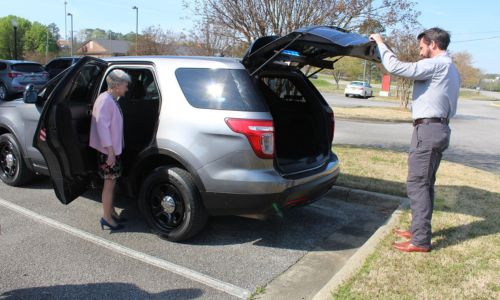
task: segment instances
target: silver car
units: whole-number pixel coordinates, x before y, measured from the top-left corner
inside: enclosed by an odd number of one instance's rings
[[[373,97],[373,92],[372,87],[368,82],[358,81],[354,81],[350,83],[345,87],[344,93],[346,97],[355,96],[361,97],[366,99],[370,97]]]
[[[40,89],[49,79],[49,74],[45,70],[41,64],[35,62],[14,60],[0,60],[0,101],[8,100],[11,97],[23,93],[27,84],[32,84],[36,90]]]
[[[331,150],[335,124],[332,110],[317,90],[300,70],[306,65],[333,67],[333,63],[324,58],[340,55],[349,55],[377,61],[375,46],[363,37],[328,27],[316,27],[298,30],[282,38],[270,37],[255,41],[241,61],[229,58],[203,57],[116,57],[103,60],[84,56],[73,66],[48,83],[31,104],[18,101],[19,106],[30,105],[42,114],[32,137],[13,139],[14,133],[6,132],[0,136],[0,167],[14,175],[1,177],[16,181],[18,175],[29,176],[32,171],[44,172],[43,166],[32,167],[29,138],[33,138],[33,146],[43,154],[58,199],[66,205],[88,189],[96,173],[95,152],[88,147],[91,109],[96,96],[107,89],[105,76],[114,69],[125,70],[132,79],[128,92],[119,102],[124,115],[125,148],[122,155],[125,173],[121,182],[129,194],[137,197],[139,207],[146,221],[157,234],[171,241],[185,240],[200,231],[206,223],[209,215],[238,215],[272,213],[287,208],[308,204],[323,196],[335,182],[339,174],[339,160]],[[16,106],[0,106],[0,131],[6,120],[4,112],[16,110]]]

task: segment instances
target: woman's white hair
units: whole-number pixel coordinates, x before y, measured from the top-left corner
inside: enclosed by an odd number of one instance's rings
[[[131,79],[129,75],[125,72],[124,71],[119,69],[115,69],[109,73],[106,79],[107,84],[109,88],[113,88],[125,82],[130,83]]]

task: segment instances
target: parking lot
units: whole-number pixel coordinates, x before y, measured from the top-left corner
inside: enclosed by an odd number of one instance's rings
[[[58,203],[48,178],[41,178],[25,188],[13,188],[0,183],[0,269],[0,296],[27,298],[56,298],[74,295],[84,298],[99,298],[103,296],[123,298],[215,298],[220,299],[247,298],[256,290],[297,266],[310,272],[301,272],[303,286],[283,287],[283,293],[295,288],[311,298],[384,221],[394,208],[364,203],[347,202],[327,197],[310,206],[291,210],[280,216],[262,220],[239,217],[212,217],[205,231],[183,244],[162,240],[149,232],[138,212],[133,199],[118,196],[118,207],[129,220],[125,231],[117,232],[102,231],[98,225],[101,209],[98,192],[90,192],[67,206]],[[309,269],[304,264],[314,264]]]

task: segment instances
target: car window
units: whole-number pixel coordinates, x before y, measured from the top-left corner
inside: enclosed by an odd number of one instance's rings
[[[305,98],[296,86],[290,79],[281,77],[275,78],[277,77],[261,77],[262,80],[281,102],[285,102],[306,103],[306,99]]]
[[[361,82],[351,82],[351,85],[358,86],[363,86],[363,83]]]
[[[70,70],[68,69],[60,73],[49,81],[42,87],[38,94],[38,103],[43,105],[49,96],[60,81],[67,73]]]
[[[73,83],[67,98],[69,102],[85,102],[89,103],[93,94],[95,88],[101,73],[102,67],[97,65],[88,64],[81,69],[76,77],[73,81]]]
[[[128,90],[124,97],[121,98],[120,101],[158,101],[160,97],[159,94],[159,90],[155,80],[154,75],[151,69],[143,68],[145,69],[135,68],[126,68],[120,67],[119,69],[124,71],[130,76],[131,80],[128,87]],[[100,90],[101,93],[107,90],[107,84],[105,80],[104,80]]]
[[[5,70],[7,66],[5,63],[0,63],[0,71],[3,70]]]
[[[262,96],[255,87],[247,71],[242,69],[219,69],[197,68],[178,68],[175,73],[179,84],[187,100],[193,107],[205,109],[230,110],[241,111],[269,111]]]
[[[42,65],[38,64],[24,63],[20,63],[22,64],[14,64],[11,66],[12,70],[20,72],[34,73],[35,72],[43,72],[44,70]]]

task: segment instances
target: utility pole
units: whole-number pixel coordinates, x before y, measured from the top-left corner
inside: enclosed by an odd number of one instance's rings
[[[18,59],[17,48],[17,19],[15,16],[12,20],[12,23],[14,31],[14,60],[16,60]]]
[[[67,31],[67,10],[66,12],[67,1],[64,2],[64,7],[65,23],[65,38],[66,42],[68,40]]]
[[[46,36],[46,40],[45,57],[45,62],[47,65],[48,59],[48,52],[49,36],[49,27],[47,26]]]
[[[132,9],[136,10],[136,36],[135,47],[136,57],[138,54],[138,8],[137,6],[133,6]]]
[[[369,31],[374,30],[370,28],[371,22],[372,0],[369,1],[368,19],[368,26],[366,27],[367,31]],[[366,76],[367,62],[368,61],[364,60],[363,69],[363,82],[366,82]],[[370,34],[372,32],[366,32],[366,34]],[[370,77],[370,82],[371,80],[371,75]],[[371,68],[370,69],[371,71]]]
[[[71,36],[70,51],[70,55],[72,58],[73,54],[73,14],[71,13],[67,13],[67,15],[71,17]]]

